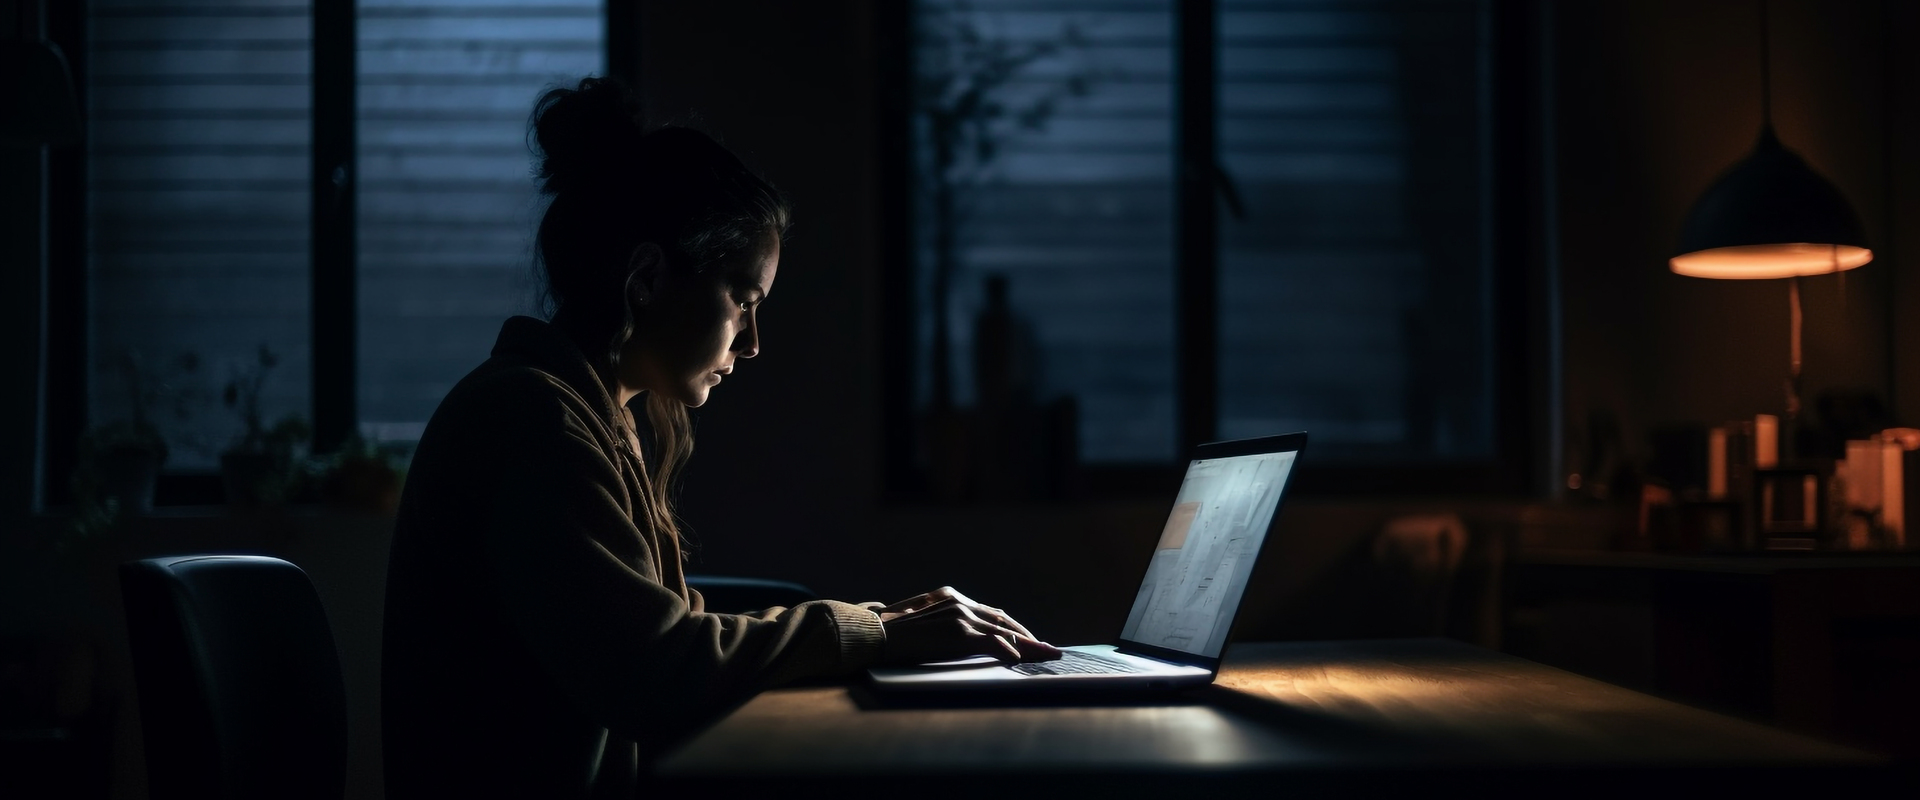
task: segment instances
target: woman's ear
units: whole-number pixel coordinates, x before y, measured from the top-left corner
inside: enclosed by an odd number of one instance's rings
[[[645,308],[652,299],[661,274],[664,270],[664,254],[659,246],[651,242],[644,242],[634,249],[629,262],[629,277],[626,283],[627,299],[634,308]]]

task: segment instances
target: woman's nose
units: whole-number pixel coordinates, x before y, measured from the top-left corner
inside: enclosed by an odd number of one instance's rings
[[[747,324],[736,337],[733,350],[739,358],[751,358],[757,355],[759,351],[759,340],[757,326],[757,314],[750,312]]]

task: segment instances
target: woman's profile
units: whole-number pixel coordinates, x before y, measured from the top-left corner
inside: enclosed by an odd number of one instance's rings
[[[784,197],[712,138],[688,128],[644,128],[634,99],[614,81],[593,78],[542,95],[530,121],[545,209],[534,241],[551,308],[550,319],[507,319],[488,358],[448,392],[421,437],[400,506],[389,563],[383,658],[384,763],[390,797],[531,796],[548,797],[631,796],[647,761],[707,720],[763,688],[797,678],[848,674],[878,663],[914,663],[988,653],[1014,661],[1058,656],[1007,615],[945,588],[887,606],[821,600],[744,615],[711,613],[684,581],[679,533],[666,488],[691,449],[687,408],[698,406],[762,346],[756,311],[772,292],[790,212]]]

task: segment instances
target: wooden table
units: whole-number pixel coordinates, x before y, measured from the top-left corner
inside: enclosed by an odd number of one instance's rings
[[[765,692],[661,761],[656,776],[662,796],[731,790],[785,793],[898,791],[915,798],[1098,787],[1131,796],[1187,797],[1196,790],[1233,795],[1276,792],[1432,791],[1469,788],[1477,794],[1534,794],[1548,788],[1578,792],[1696,784],[1722,789],[1834,791],[1911,780],[1912,770],[1875,756],[1659,699],[1474,646],[1435,639],[1237,645],[1215,685],[1162,699],[1098,704],[993,700],[941,705],[884,703],[855,686],[804,687]]]

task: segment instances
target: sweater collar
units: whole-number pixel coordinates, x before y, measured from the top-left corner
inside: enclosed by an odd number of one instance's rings
[[[492,352],[493,357],[524,361],[559,378],[581,396],[595,402],[604,420],[617,425],[628,416],[617,405],[607,387],[579,347],[563,330],[549,322],[526,316],[514,316],[505,321]]]

